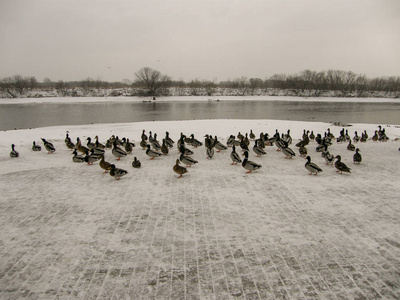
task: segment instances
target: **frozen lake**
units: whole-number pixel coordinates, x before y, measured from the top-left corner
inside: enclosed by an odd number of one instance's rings
[[[67,103],[41,103],[1,104],[0,109],[0,130],[7,130],[17,128],[31,128],[61,125],[77,125],[105,123],[121,123],[130,122],[184,120],[215,119],[264,119],[353,123],[382,124],[400,124],[400,103],[351,102],[303,101],[258,101],[246,100],[244,101],[211,101],[147,102],[107,102],[81,103],[77,102]]]

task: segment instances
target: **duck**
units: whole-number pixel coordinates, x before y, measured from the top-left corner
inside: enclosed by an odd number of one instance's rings
[[[286,148],[282,148],[282,152],[285,156],[286,159],[290,159],[294,157],[295,155],[295,153],[291,148],[287,147]]]
[[[249,151],[249,150],[248,146],[244,140],[244,136],[240,141],[240,146],[243,151]]]
[[[179,161],[187,165],[185,166],[188,167],[189,167],[197,163],[198,163],[198,161],[189,156],[184,156],[186,155],[181,154],[179,159],[181,160]]]
[[[68,144],[66,143],[71,142],[71,138],[69,136],[69,131],[66,131],[66,136],[64,142],[65,140],[65,144]]]
[[[376,129],[375,132],[372,138],[373,141],[378,141],[379,137],[378,135],[378,131]]]
[[[97,155],[93,153],[93,149],[92,148],[90,155],[88,150],[87,152],[86,150],[85,163],[86,161],[89,165],[93,165],[93,163],[99,161],[101,159],[101,155]]]
[[[176,162],[174,166],[173,167],[173,171],[178,174],[179,174],[178,178],[181,178],[183,174],[188,173],[187,169],[185,167],[181,166],[180,167],[180,163],[179,159],[176,159]]]
[[[265,155],[267,154],[258,144],[258,140],[255,140],[255,143],[253,147],[253,151],[256,155],[258,157],[262,157],[260,156]]]
[[[68,149],[72,150],[75,149],[75,144],[70,140],[65,143]]]
[[[341,162],[341,156],[339,155],[338,154],[335,158],[337,159],[334,165],[335,165],[335,166],[337,170],[338,173],[339,171],[342,175],[343,172],[350,173],[351,173],[350,169],[345,163]]]
[[[125,151],[128,153],[131,153],[133,149],[133,145],[129,140],[129,138],[127,138],[125,143],[124,144]]]
[[[104,154],[101,154],[100,157],[101,159],[99,163],[100,167],[105,170],[104,173],[108,173],[108,172],[111,168],[111,166],[112,164],[106,161],[105,162],[105,158]]]
[[[275,144],[277,147],[277,151],[282,151],[284,147],[285,148],[288,147],[288,143],[282,139],[281,138],[279,135],[276,135],[276,139]]]
[[[315,135],[313,131],[312,130],[309,136],[309,139],[312,141],[316,140],[315,139]]]
[[[310,140],[309,139],[308,135],[306,135],[308,134],[304,135],[303,140],[299,141],[296,145],[296,147],[300,147],[308,145]]]
[[[215,136],[214,142],[214,146],[217,150],[217,152],[223,151],[228,149],[228,147],[220,142],[217,138],[217,136]]]
[[[111,164],[109,175],[110,173],[110,176],[115,177],[116,180],[119,180],[121,177],[126,175],[127,173],[128,175],[128,171],[124,170],[125,169],[115,168],[117,167],[113,164]]]
[[[255,136],[256,137],[251,128],[250,131],[249,137],[251,140],[255,140]]]
[[[332,154],[328,151],[326,151],[324,158],[327,165],[333,165],[334,159],[334,155]]]
[[[248,137],[248,135],[249,134],[245,133],[244,141],[248,147],[250,145],[250,141]]]
[[[360,141],[360,137],[358,135],[357,131],[355,131],[355,136],[354,134],[353,141],[354,143],[358,143]]]
[[[113,144],[112,153],[116,158],[117,156],[117,160],[120,160],[120,158],[127,156],[127,152],[121,148],[117,145],[117,141],[114,141]]]
[[[154,158],[162,156],[162,154],[158,152],[151,149],[150,150],[150,145],[147,145],[146,155],[150,157],[151,160],[155,159]]]
[[[364,130],[364,131],[361,135],[360,142],[364,142],[363,143],[367,141],[368,139],[368,133],[367,135],[366,130]]]
[[[358,153],[362,151],[358,148],[357,147],[355,151],[357,152],[353,155],[353,162],[356,164],[360,164],[362,160],[362,157],[360,153]]]
[[[35,151],[41,151],[41,146],[39,145],[37,145],[35,141],[33,141],[32,150]]]
[[[82,152],[80,153],[85,154],[87,150],[88,152],[89,150],[89,149],[81,144],[81,141],[79,137],[77,137],[76,147],[77,151]]]
[[[311,162],[311,160],[310,156],[308,156],[306,157],[307,161],[305,164],[305,168],[310,172],[309,175],[312,175],[314,173],[316,176],[319,172],[323,172],[321,168],[314,163]]]
[[[194,138],[194,134],[192,134],[190,135],[189,144],[190,144],[195,148],[199,147],[203,145],[203,143],[198,140]]]
[[[162,144],[160,149],[161,151],[164,155],[168,155],[169,151],[169,147],[166,145],[166,141],[167,140],[163,139]]]
[[[206,151],[207,159],[212,159],[214,155],[214,149],[212,145],[210,144],[207,148],[206,146]]]
[[[147,149],[148,142],[147,144],[146,140],[142,139],[140,143],[139,144],[142,148],[143,149]]]
[[[143,129],[141,136],[141,139],[145,141],[149,140],[148,139],[148,137],[145,133],[145,130]]]
[[[299,150],[300,156],[305,157],[307,156],[308,152],[307,148],[304,146],[300,147]]]
[[[290,134],[290,129],[288,129],[286,134],[284,136],[284,140],[287,144],[291,144],[292,142],[292,138]]]
[[[91,149],[90,150],[95,148],[96,147],[95,143],[92,142],[90,137],[89,137],[85,140],[89,141],[87,143],[87,148]]]
[[[228,147],[232,147],[235,143],[235,139],[234,135],[230,135],[227,141],[227,145]]]
[[[194,153],[193,151],[185,147],[184,144],[181,144],[179,148],[179,152],[185,155],[193,155]]]
[[[244,154],[245,158],[242,162],[242,167],[247,170],[249,171],[245,173],[247,174],[251,173],[253,171],[260,169],[262,167],[261,165],[254,162],[248,160],[249,153],[247,152],[249,151],[245,151]]]
[[[136,158],[138,157],[134,157],[134,159],[132,163],[132,167],[135,168],[140,168],[141,166],[141,162]]]
[[[238,140],[240,140],[244,139],[244,136],[240,133],[242,132],[238,132],[237,136]]]
[[[44,144],[45,149],[47,150],[49,154],[52,153],[54,153],[56,150],[53,144],[49,142],[43,138],[41,138]]]
[[[347,150],[351,151],[355,151],[355,147],[351,142],[351,140],[349,140],[349,143],[347,147]]]
[[[170,139],[169,133],[170,132],[166,131],[166,135],[165,137],[166,143],[169,148],[172,148],[175,142],[174,141],[171,137]]]
[[[236,153],[236,149],[235,145],[232,145],[232,151],[230,155],[230,157],[232,161],[231,165],[234,165],[242,162],[242,161],[238,153]]]
[[[99,142],[99,139],[97,135],[95,137],[96,142],[95,140],[95,148],[100,149],[105,149],[106,147],[106,146]]]
[[[73,155],[74,155],[72,159],[74,163],[75,162],[80,163],[85,162],[85,156],[81,155],[78,155],[77,150],[75,149],[72,154]]]
[[[11,158],[15,158],[19,157],[19,152],[15,150],[15,146],[13,143],[11,146],[12,151],[11,149],[10,156]]]

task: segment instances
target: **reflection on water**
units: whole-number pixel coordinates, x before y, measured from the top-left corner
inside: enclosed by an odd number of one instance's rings
[[[226,101],[214,102],[141,102],[91,103],[50,103],[36,104],[0,105],[0,130],[4,130],[16,128],[29,128],[60,125],[75,125],[97,123],[115,123],[149,121],[203,119],[269,119],[307,121],[383,124],[400,124],[400,103],[368,103],[346,102],[311,102],[289,101]]]

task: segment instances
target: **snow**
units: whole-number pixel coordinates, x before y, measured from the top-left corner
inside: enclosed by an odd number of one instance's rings
[[[352,174],[339,174],[315,151],[316,143],[312,140],[307,147],[312,160],[324,170],[316,176],[310,176],[304,166],[306,160],[299,156],[295,143],[300,140],[304,129],[323,134],[329,128],[336,137],[342,128],[328,123],[267,120],[194,120],[48,127],[0,132],[0,188],[1,192],[0,298],[61,299],[69,298],[86,299],[306,299],[395,299],[400,297],[400,217],[399,126],[383,126],[390,141],[358,143],[363,159],[359,166],[352,163],[353,152],[346,149],[347,143],[333,143],[329,152],[340,156],[351,169]],[[189,168],[189,172],[178,179],[172,168],[179,155],[176,146],[165,156],[151,160],[139,146],[142,129],[156,133],[160,141],[167,130],[176,143],[181,132],[203,141],[205,134],[217,135],[223,144],[231,134],[254,132],[257,136],[262,132],[273,135],[276,129],[283,134],[290,128],[296,158],[288,159],[274,147],[266,147],[267,156],[257,158],[251,150],[249,160],[262,164],[262,168],[250,174],[240,165],[231,165],[230,150],[215,153],[213,159],[207,160],[204,146],[197,148],[190,147],[199,163]],[[136,142],[133,152],[119,161],[106,149],[106,160],[130,172],[118,181],[107,174],[96,163],[92,166],[72,162],[71,152],[64,144],[66,130],[75,143],[77,136],[83,141],[98,135],[103,144],[112,134]],[[350,136],[365,130],[372,136],[379,124],[351,124],[348,128]],[[53,143],[57,150],[54,154],[47,154],[40,139],[44,138]],[[131,167],[134,155],[142,162],[141,170]],[[11,143],[20,154],[20,158],[10,158]],[[32,152],[31,147],[33,141],[43,146],[41,152]]]

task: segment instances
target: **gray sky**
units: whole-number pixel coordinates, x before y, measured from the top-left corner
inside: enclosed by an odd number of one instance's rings
[[[137,71],[146,66],[159,70],[177,80],[205,79],[218,81],[242,77],[258,77],[264,79],[278,73],[294,74],[306,69],[318,71],[333,69],[365,74],[369,77],[400,76],[400,0],[199,0],[91,0],[0,0],[0,78],[13,75],[34,76],[40,81],[47,77],[54,81],[61,80],[81,80],[89,77],[108,81],[133,80]]]

